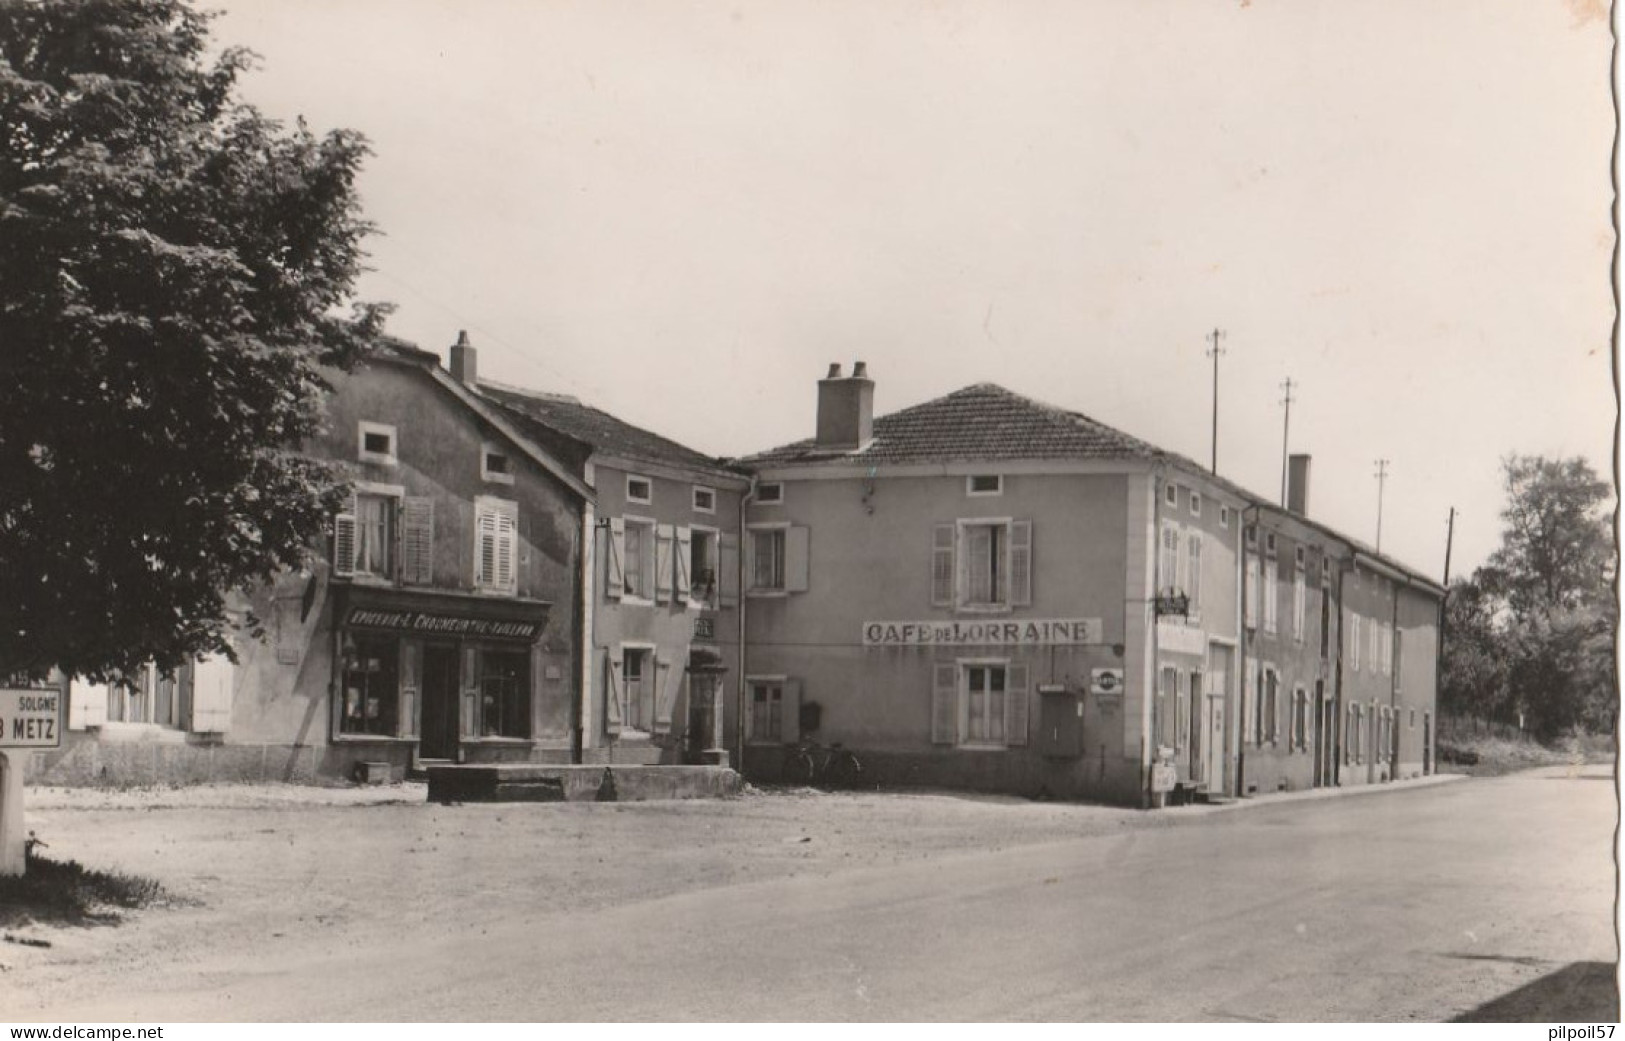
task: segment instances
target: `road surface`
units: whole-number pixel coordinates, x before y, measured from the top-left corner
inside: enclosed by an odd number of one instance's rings
[[[25,1014],[30,1020],[405,1020],[730,1020],[1439,1021],[1465,1015],[1542,1020],[1613,1019],[1615,787],[1608,767],[1584,767],[1198,813],[1139,814],[1083,837],[929,855],[752,880],[738,877],[639,896],[622,884],[614,901],[576,909],[492,889],[490,914],[476,914],[482,869],[474,862],[444,884],[459,891],[385,919],[216,948],[191,964],[155,957],[149,971],[106,973],[86,992],[66,992],[77,954],[94,961],[93,941],[82,941],[69,963],[33,968],[48,1003]],[[366,878],[334,880],[314,864],[287,889],[287,909],[319,907],[321,885],[367,885]],[[382,859],[372,866],[384,875],[408,869]],[[487,815],[479,827],[505,827]]]

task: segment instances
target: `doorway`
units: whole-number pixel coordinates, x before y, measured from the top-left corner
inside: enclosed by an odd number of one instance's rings
[[[1325,695],[1325,681],[1317,680],[1315,686],[1315,708],[1313,724],[1315,729],[1315,741],[1314,762],[1312,787],[1325,787],[1330,784],[1331,706]]]
[[[455,645],[427,644],[423,651],[422,708],[419,758],[424,759],[451,760],[456,756],[458,738],[458,692],[459,688],[458,653]]]

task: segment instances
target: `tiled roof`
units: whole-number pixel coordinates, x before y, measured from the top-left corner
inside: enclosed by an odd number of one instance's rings
[[[527,421],[588,446],[599,453],[730,476],[742,477],[718,460],[651,432],[625,422],[604,411],[584,404],[572,397],[539,393],[480,380],[477,388],[480,394]]]
[[[1081,414],[1036,401],[990,383],[980,383],[874,420],[872,444],[860,452],[835,452],[817,447],[814,439],[807,439],[744,458],[739,463],[755,467],[845,462],[857,465],[933,463],[1033,459],[1149,459],[1167,455],[1151,445]]]

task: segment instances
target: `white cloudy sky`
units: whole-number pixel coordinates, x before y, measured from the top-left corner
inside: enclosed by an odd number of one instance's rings
[[[1279,491],[1282,378],[1297,381],[1291,448],[1314,454],[1311,514],[1369,542],[1376,526],[1375,458],[1391,459],[1382,548],[1438,575],[1449,506],[1460,509],[1454,572],[1480,564],[1499,538],[1499,458],[1510,452],[1585,455],[1607,474],[1612,444],[1609,30],[1593,0],[1214,0],[1101,2],[868,0],[212,0],[226,9],[215,35],[263,55],[244,92],[272,115],[364,130],[377,150],[361,183],[369,215],[381,226],[361,295],[397,303],[393,332],[439,351],[467,327],[488,377],[572,394],[708,452],[739,455],[812,433],[815,382],[830,361],[868,360],[883,413],[983,380],[1071,408],[1203,461],[1209,457],[1210,377],[1204,333],[1222,326],[1220,471],[1267,495]]]

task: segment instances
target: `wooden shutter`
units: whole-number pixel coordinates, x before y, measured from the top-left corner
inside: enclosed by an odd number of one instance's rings
[[[485,505],[476,505],[475,585],[489,587],[495,585],[497,546],[497,525],[495,512]]]
[[[654,598],[657,603],[666,603],[672,599],[674,579],[672,555],[675,536],[671,525],[658,525],[655,534],[655,558],[654,562],[655,580]]]
[[[682,670],[673,669],[670,661],[656,658],[653,680],[655,684],[655,706],[654,731],[664,733],[670,730],[675,705],[681,692],[684,674]]]
[[[1256,732],[1255,718],[1258,711],[1257,685],[1258,667],[1256,660],[1247,660],[1244,669],[1243,688],[1241,692],[1242,704],[1242,741],[1250,744]]]
[[[1010,603],[1014,606],[1029,606],[1032,601],[1033,538],[1032,521],[1013,521],[1010,526]]]
[[[1250,553],[1246,559],[1245,579],[1247,586],[1247,593],[1244,607],[1245,625],[1249,628],[1256,628],[1258,623],[1258,611],[1260,600],[1260,591],[1261,573],[1258,557]]]
[[[500,589],[511,591],[517,589],[517,515],[512,510],[497,513],[497,548],[495,584]]]
[[[200,659],[194,666],[193,694],[190,731],[202,733],[222,733],[229,730],[234,669],[230,660],[221,655]]]
[[[618,735],[624,726],[621,710],[621,685],[620,672],[624,663],[606,651],[604,662],[605,688],[606,705],[605,710],[606,732],[612,735]]]
[[[480,694],[478,676],[478,650],[472,647],[465,647],[462,653],[460,731],[460,737],[465,738],[477,737],[480,733],[479,704]]]
[[[687,600],[691,595],[692,583],[690,574],[692,554],[692,530],[686,526],[678,526],[675,530],[676,537],[675,552],[675,595],[678,600]]]
[[[740,587],[741,554],[738,535],[733,533],[723,533],[718,539],[718,583],[720,591],[720,603],[724,608],[737,606]]]
[[[953,523],[933,525],[931,602],[933,606],[954,606],[955,581],[954,553],[955,549],[956,527]]]
[[[623,595],[625,582],[623,568],[625,540],[625,523],[622,518],[616,517],[609,520],[608,552],[606,556],[606,569],[605,592],[608,597],[618,599]]]
[[[787,744],[798,744],[801,739],[800,727],[801,681],[794,679],[786,679],[782,685],[781,704],[781,717],[782,725],[780,739]]]
[[[69,682],[68,713],[68,729],[75,730],[102,726],[106,722],[109,692],[106,684],[93,684],[76,677]]]
[[[353,576],[355,572],[356,558],[359,543],[356,495],[352,493],[334,520],[333,569],[336,576]]]
[[[434,528],[434,503],[432,498],[409,496],[404,499],[402,509],[401,540],[402,582],[410,584],[426,585],[432,583]]]
[[[1013,747],[1026,746],[1028,739],[1029,707],[1029,666],[1025,664],[1010,664],[1006,671],[1005,709],[1006,715],[1005,722],[1006,744]]]
[[[1200,534],[1192,533],[1187,538],[1188,554],[1188,562],[1186,579],[1184,588],[1189,600],[1189,612],[1194,615],[1200,615],[1202,587],[1202,557],[1203,541]]]
[[[401,694],[399,707],[397,731],[400,737],[415,738],[419,733],[419,720],[421,704],[421,644],[414,640],[404,640],[401,645],[400,662],[400,682]]]
[[[799,592],[808,590],[809,580],[809,563],[810,529],[804,526],[793,526],[785,530],[785,559],[784,589],[789,592]]]
[[[932,717],[932,743],[937,744],[955,744],[957,740],[957,728],[958,714],[957,710],[958,664],[950,663],[935,663],[933,670]]]

